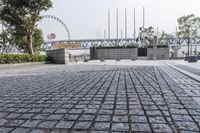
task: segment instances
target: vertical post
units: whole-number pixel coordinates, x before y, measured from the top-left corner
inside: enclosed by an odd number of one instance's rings
[[[159,29],[157,27],[157,41],[156,45],[159,45]]]
[[[178,55],[177,50],[178,46],[177,41],[177,28],[176,26],[175,33],[175,52],[174,50],[175,54],[175,57],[179,56]]]
[[[121,41],[123,38],[123,29],[121,29]]]
[[[125,39],[127,39],[127,9],[125,7]]]
[[[104,42],[106,39],[106,30],[104,30]]]
[[[155,36],[154,37],[153,50],[153,60],[157,60],[157,41],[158,39],[157,38],[159,37]]]
[[[145,7],[143,7],[143,28],[145,28]]]
[[[139,36],[139,46],[143,45],[141,43],[141,34],[140,36],[141,32],[140,34],[140,29],[138,30]]]
[[[118,29],[119,26],[119,21],[118,12],[118,8],[116,11],[116,37],[118,40],[119,36],[118,32],[119,28]]]
[[[135,11],[135,7],[134,10],[134,41],[136,45],[136,20]]]
[[[143,29],[142,27],[143,31],[145,27],[145,7],[143,7]],[[142,40],[143,46],[144,48],[144,40],[145,42],[144,35],[144,31],[142,34],[142,38],[143,42]]]
[[[104,30],[104,47],[106,43],[106,30]]]
[[[108,39],[110,39],[110,8],[108,11]]]

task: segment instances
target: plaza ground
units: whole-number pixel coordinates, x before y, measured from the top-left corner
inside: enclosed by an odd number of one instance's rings
[[[33,65],[9,66],[0,66],[0,132],[23,133],[29,132],[34,133],[65,133],[69,132],[76,133],[83,133],[87,132],[98,133],[122,133],[126,132],[147,133],[200,133],[200,63],[189,64],[183,61],[135,61],[125,60],[120,62],[112,61],[107,61],[103,62],[97,61],[92,61],[85,63],[75,63],[68,65],[38,64]]]

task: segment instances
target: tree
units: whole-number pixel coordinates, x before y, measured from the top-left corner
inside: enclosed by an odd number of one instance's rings
[[[161,34],[161,36],[159,38],[159,44],[162,45],[169,45],[169,40],[175,37],[171,34],[169,34],[163,31]]]
[[[137,41],[140,41],[143,45],[144,46],[148,46],[153,45],[153,43],[154,35],[153,37],[154,29],[151,25],[150,27],[146,28],[141,27],[139,30],[140,30],[139,35],[137,39]]]
[[[200,27],[200,17],[195,17],[195,15],[194,14],[190,14],[190,15],[180,17],[177,21],[178,21],[179,29],[178,36],[185,39],[187,43],[188,47],[188,54],[190,54],[191,56],[192,52],[192,47],[191,43],[193,38],[194,40],[197,36],[197,32]],[[191,51],[190,48],[190,44],[191,46]]]
[[[23,30],[26,36],[27,44],[28,51],[30,54],[34,54],[33,45],[33,36],[35,32],[37,27],[36,24],[41,18],[40,14],[42,11],[46,11],[50,8],[52,7],[52,1],[50,0],[1,0],[3,7],[2,11],[0,13],[0,19],[9,27],[16,30],[19,29]]]
[[[17,46],[19,48],[25,52],[28,52],[29,50],[29,48],[27,44],[28,44],[25,32],[21,29],[17,28],[17,29],[8,28],[6,29],[0,33],[0,48],[5,51],[6,47],[13,45]],[[41,50],[41,46],[44,42],[44,40],[42,36],[42,31],[39,29],[35,29],[33,36],[33,48],[34,52]]]
[[[15,44],[14,43],[14,41],[13,30],[9,29],[4,29],[0,34],[0,48],[2,52],[2,53],[6,53],[7,51],[8,46]]]
[[[15,37],[15,42],[14,42],[19,48],[24,50],[24,52],[28,52],[29,50],[29,48],[27,44],[28,44],[26,35],[21,29],[17,29],[14,34],[13,36]],[[33,37],[33,48],[34,52],[41,50],[41,46],[44,42],[44,40],[42,36],[42,31],[39,29],[35,29],[34,33],[32,39]]]

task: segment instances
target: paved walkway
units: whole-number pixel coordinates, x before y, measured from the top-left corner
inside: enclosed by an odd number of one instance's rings
[[[46,133],[50,132],[54,133],[63,132],[82,133],[86,132],[99,133],[106,133],[110,132],[117,133],[123,132],[152,133],[200,133],[200,104],[200,83],[192,79],[161,62],[151,62],[138,66],[136,61],[134,65],[125,66],[121,65],[95,65],[94,63],[78,64],[73,64],[68,66],[62,65],[39,65],[5,69],[0,71],[0,132],[24,133],[28,132],[35,133]]]

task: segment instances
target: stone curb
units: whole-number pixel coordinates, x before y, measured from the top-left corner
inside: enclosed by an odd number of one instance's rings
[[[33,62],[29,63],[25,63],[11,64],[2,64],[0,65],[0,69],[3,68],[8,68],[15,67],[24,66],[35,65],[39,65],[47,63],[45,62]]]
[[[176,68],[178,67],[171,65],[173,64],[166,63],[164,63],[170,67],[175,69],[185,75],[199,82],[200,82],[200,76],[194,74],[179,68]]]

